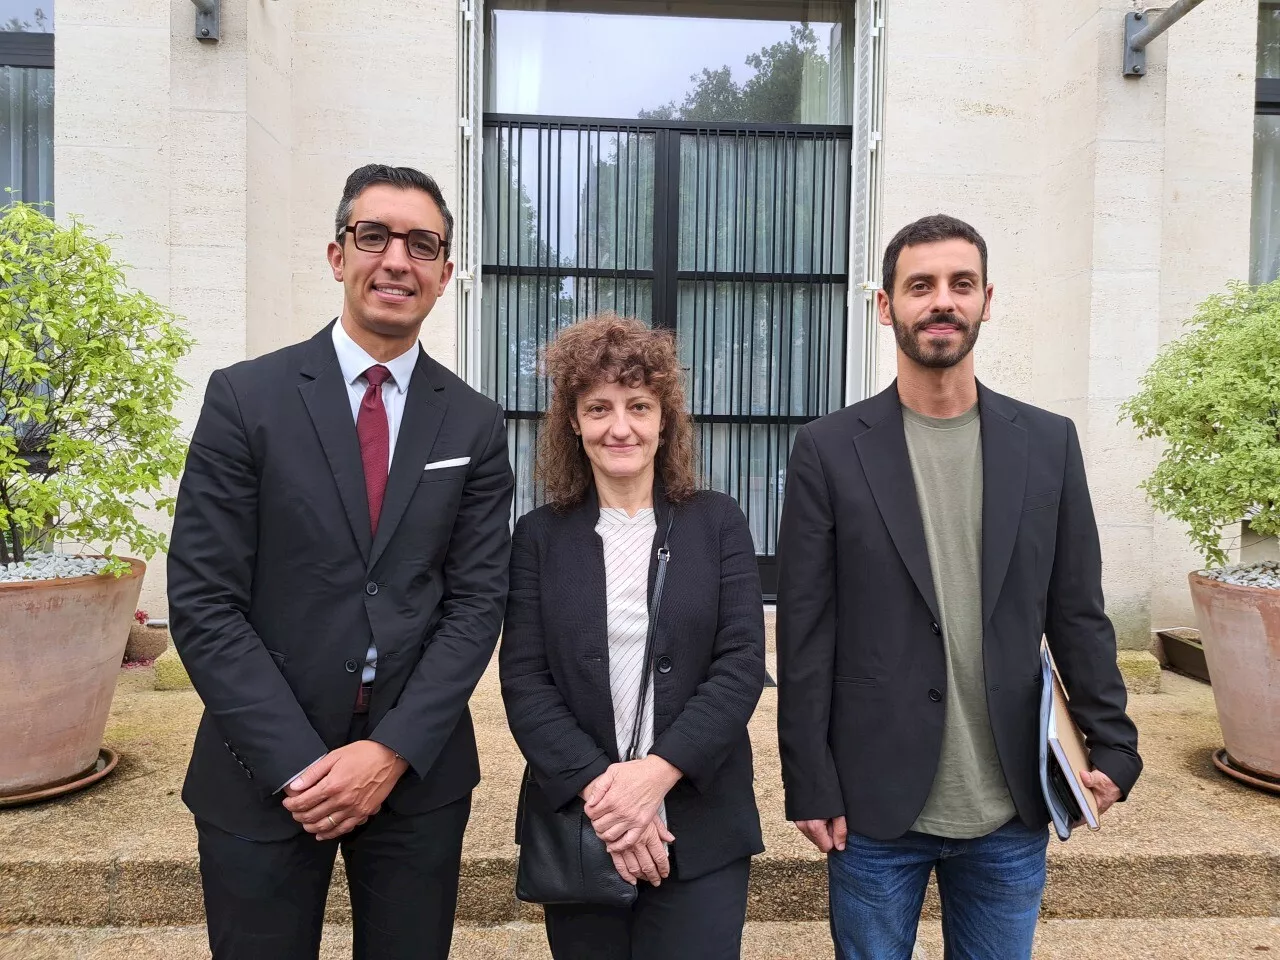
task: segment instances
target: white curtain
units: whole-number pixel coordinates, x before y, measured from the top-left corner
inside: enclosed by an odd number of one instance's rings
[[[1255,284],[1270,282],[1280,276],[1280,115],[1257,115],[1255,119],[1250,278],[1250,282]]]
[[[0,206],[8,203],[11,197],[31,202],[53,201],[53,105],[54,85],[53,70],[0,66],[0,190],[10,186],[15,194],[0,194]]]

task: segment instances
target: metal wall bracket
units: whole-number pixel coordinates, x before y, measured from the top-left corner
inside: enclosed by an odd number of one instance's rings
[[[1146,74],[1145,47],[1205,1],[1203,0],[1175,0],[1155,16],[1149,15],[1151,11],[1131,12],[1125,16],[1123,73],[1127,76],[1140,77]]]
[[[220,0],[191,0],[197,9],[195,28],[195,38],[204,41],[217,42],[220,38]]]
[[[1146,74],[1146,54],[1145,47],[1136,50],[1133,45],[1134,38],[1148,25],[1148,17],[1141,12],[1130,12],[1125,15],[1124,28],[1124,56],[1123,69],[1124,75],[1141,77]]]

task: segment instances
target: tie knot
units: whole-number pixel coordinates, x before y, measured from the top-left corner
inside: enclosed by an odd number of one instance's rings
[[[368,383],[372,386],[379,387],[386,381],[391,378],[391,373],[389,369],[382,365],[378,364],[372,366],[365,371],[364,375]]]

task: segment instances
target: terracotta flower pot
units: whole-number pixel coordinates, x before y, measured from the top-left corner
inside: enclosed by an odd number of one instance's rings
[[[122,658],[146,566],[140,560],[129,560],[132,570],[118,578],[108,575],[49,580],[0,583],[0,664],[0,705],[0,797],[23,794],[75,780],[96,764]]]
[[[1280,778],[1280,698],[1274,695],[1280,688],[1280,590],[1225,583],[1193,573],[1188,577],[1227,753],[1234,762],[1269,777]]]

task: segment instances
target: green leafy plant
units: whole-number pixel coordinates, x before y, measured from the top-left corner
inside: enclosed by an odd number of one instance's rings
[[[1122,405],[1122,415],[1136,425],[1142,437],[1157,437],[1166,442],[1162,459],[1143,487],[1155,508],[1187,525],[1191,539],[1210,565],[1226,565],[1228,558],[1221,544],[1222,527],[1248,518],[1252,529],[1263,536],[1280,533],[1280,280],[1264,285],[1230,284],[1226,292],[1208,297],[1188,322],[1192,330],[1163,347],[1141,381],[1141,391]]]
[[[145,294],[129,288],[106,243],[93,238],[77,219],[61,227],[35,205],[14,201],[0,209],[0,562],[21,561],[27,551],[64,539],[80,543],[127,544],[131,551],[148,559],[165,544],[165,536],[139,520],[139,512],[150,507],[172,514],[172,498],[159,496],[165,481],[180,474],[185,451],[171,407],[184,382],[175,374],[176,363],[192,346],[174,314]],[[109,570],[127,570],[124,561],[112,556]]]

